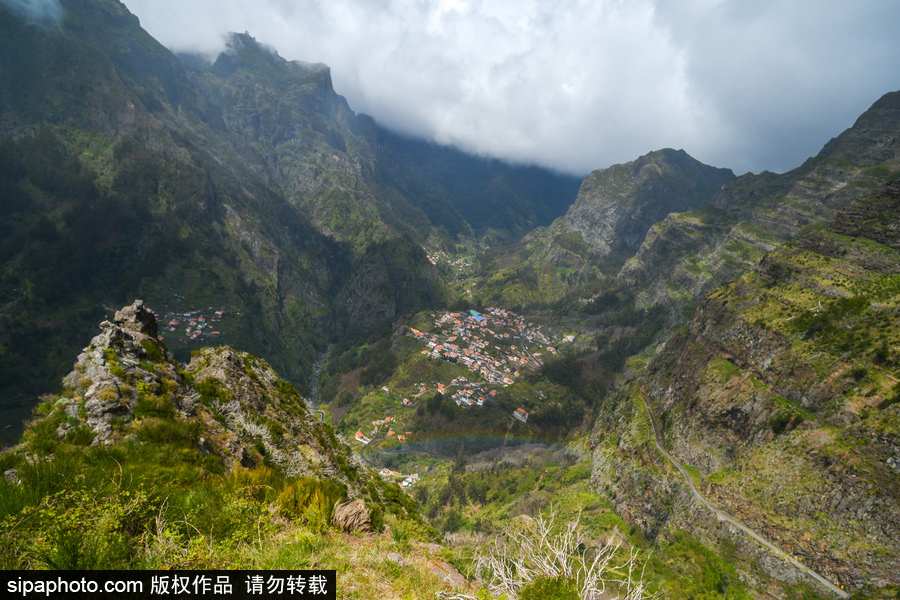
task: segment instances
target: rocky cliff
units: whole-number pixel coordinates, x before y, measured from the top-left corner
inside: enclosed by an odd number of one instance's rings
[[[46,421],[57,421],[57,439],[64,440],[73,430],[90,437],[92,446],[117,444],[141,436],[141,432],[169,421],[180,423],[190,430],[195,449],[221,462],[227,471],[239,467],[252,468],[267,464],[278,467],[286,476],[332,477],[356,489],[364,467],[346,444],[338,440],[329,428],[311,415],[303,398],[262,360],[227,347],[207,348],[197,352],[188,365],[181,369],[157,338],[157,316],[139,300],[115,313],[114,322],[101,322],[101,332],[79,356],[72,371],[64,380],[64,395],[53,402],[51,411],[25,435],[25,447],[39,441],[35,434]]]
[[[898,584],[900,473],[900,359],[900,321],[897,310],[900,257],[897,250],[900,208],[900,190],[895,183],[851,202],[836,214],[826,229],[807,234],[765,256],[751,272],[703,297],[692,322],[672,338],[647,368],[640,385],[616,412],[625,423],[641,424],[641,392],[661,421],[665,447],[679,460],[695,468],[698,488],[714,503],[832,580],[856,591]],[[711,541],[728,534],[753,556],[769,575],[791,582],[798,575],[763,557],[739,532],[726,533],[683,491],[674,507],[665,498],[679,488],[666,468],[640,469],[636,465],[656,462],[645,420],[627,452],[601,445],[595,474],[598,487],[616,492],[622,510],[652,534],[686,528]],[[621,437],[634,437],[619,426],[614,428]],[[617,463],[622,469],[617,477],[608,469]]]
[[[663,149],[643,156],[632,162],[595,171],[584,180],[575,202],[552,229],[557,235],[579,231],[585,243],[594,254],[603,256],[615,251],[636,251],[650,227],[670,213],[687,211],[703,205],[710,201],[723,184],[735,176],[730,170],[710,167],[695,160],[682,150]],[[547,261],[559,261],[557,254],[552,251]]]
[[[765,253],[807,231],[824,225],[853,200],[900,176],[900,159],[897,133],[900,128],[900,91],[883,96],[847,130],[827,144],[818,155],[792,171],[781,175],[766,172],[759,175],[747,174],[725,184],[709,206],[669,216],[651,228],[636,255],[622,269],[618,279],[639,289],[642,303],[646,305],[670,301],[679,297],[698,297],[722,282],[733,280],[751,268]]]

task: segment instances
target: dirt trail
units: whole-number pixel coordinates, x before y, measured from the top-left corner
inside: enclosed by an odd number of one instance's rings
[[[833,593],[842,598],[850,598],[849,594],[835,585],[830,581],[799,561],[790,554],[779,548],[724,511],[711,504],[698,490],[692,478],[684,466],[663,448],[655,417],[646,399],[642,389],[641,398],[650,419],[657,449],[676,467],[683,476],[693,496],[716,515],[718,519],[731,524],[770,550],[780,559],[792,565],[805,574],[809,576]]]

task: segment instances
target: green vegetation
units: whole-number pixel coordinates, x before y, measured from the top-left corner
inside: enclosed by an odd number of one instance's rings
[[[213,69],[187,57],[184,65],[146,34],[119,3],[91,0],[67,12],[59,37],[0,18],[0,56],[7,137],[0,148],[0,403],[53,391],[88,333],[113,308],[140,295],[153,307],[217,306],[230,316],[225,341],[265,357],[306,391],[316,358],[328,347],[317,395],[326,423],[310,417],[305,398],[258,357],[226,348],[206,350],[180,337],[169,347],[190,365],[179,370],[167,348],[148,338],[136,349],[115,342],[89,371],[82,363],[60,394],[45,395],[17,450],[0,456],[9,477],[0,482],[0,568],[336,568],[346,598],[433,596],[446,588],[431,566],[440,558],[473,575],[488,536],[508,536],[537,551],[527,558],[508,547],[482,580],[501,587],[503,567],[530,564],[565,528],[537,530],[527,523],[556,514],[584,534],[550,570],[497,592],[548,600],[596,591],[584,571],[564,570],[608,553],[617,563],[645,552],[650,588],[672,598],[749,598],[748,585],[778,588],[734,544],[697,525],[696,537],[686,532],[678,480],[656,453],[642,394],[668,409],[659,416],[668,447],[706,461],[687,468],[700,488],[786,539],[803,530],[803,547],[841,569],[895,554],[892,536],[859,534],[899,493],[890,455],[898,438],[900,341],[896,190],[887,187],[827,224],[836,201],[899,178],[896,159],[879,165],[857,161],[847,137],[794,173],[743,177],[719,191],[732,173],[699,165],[682,152],[665,150],[590,175],[576,206],[612,204],[620,211],[607,247],[558,218],[571,204],[579,181],[533,168],[512,167],[394,136],[352,113],[331,88],[328,70],[288,63],[241,34]],[[494,305],[521,309],[557,336],[538,348],[525,333],[459,341],[462,350],[483,346],[478,370],[465,367],[459,355],[430,354],[408,328],[437,333],[433,320],[420,310],[447,305],[462,312]],[[408,491],[375,475],[338,437],[358,432],[376,439],[361,450],[363,461],[423,475]],[[362,498],[374,533],[349,539],[332,525],[336,505]],[[668,333],[691,318],[702,290],[739,278],[701,301],[697,321],[667,341]],[[626,589],[637,577],[611,567]],[[510,247],[502,247],[539,225],[548,226]],[[447,545],[437,552],[423,545],[441,536]],[[796,233],[797,243],[763,253]],[[843,499],[865,499],[864,511]]]

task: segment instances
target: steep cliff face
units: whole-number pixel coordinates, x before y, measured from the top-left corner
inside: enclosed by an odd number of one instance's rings
[[[680,296],[698,297],[720,283],[734,279],[751,268],[766,252],[808,230],[828,223],[840,209],[888,181],[900,178],[900,148],[897,133],[900,128],[900,92],[892,92],[880,99],[849,129],[828,143],[819,154],[796,169],[782,175],[768,173],[744,175],[725,184],[710,206],[669,216],[652,228],[635,256],[622,269],[618,279],[639,288],[643,305],[669,301]]]
[[[562,232],[580,232],[587,246],[596,254],[602,256],[618,250],[630,250],[632,254],[640,245],[651,226],[673,212],[684,212],[708,203],[724,183],[735,176],[729,169],[719,169],[705,165],[695,160],[682,150],[663,149],[643,156],[632,162],[595,171],[584,180],[576,200],[560,222]]]
[[[334,92],[328,66],[286,61],[270,49],[263,48],[249,34],[230,34],[228,49],[209,66],[196,59],[186,60],[192,80],[221,112],[226,135],[245,161],[275,188],[281,190],[299,212],[307,216],[320,232],[339,241],[347,242],[361,253],[370,241],[392,235],[407,226],[395,210],[392,201],[404,202],[400,193],[382,194],[374,177],[376,158],[373,142],[375,127],[371,121],[352,112],[344,99]],[[406,205],[410,223],[421,225],[420,235],[427,236],[428,220],[416,207]]]
[[[699,470],[699,486],[709,499],[832,579],[854,589],[898,583],[900,518],[897,508],[900,495],[900,319],[898,315],[900,255],[897,251],[900,208],[900,188],[891,184],[880,191],[858,199],[839,212],[827,229],[810,234],[767,255],[755,269],[731,284],[721,286],[703,299],[692,322],[674,337],[647,368],[641,389],[663,424],[664,444],[675,457]],[[665,521],[657,504],[640,502],[639,488],[628,486],[628,504],[638,519],[657,531]],[[682,512],[676,526],[693,528],[715,537],[715,528]],[[653,489],[663,489],[672,482],[651,477]]]
[[[724,183],[735,177],[730,170],[711,167],[698,162],[682,150],[665,149],[649,153],[631,162],[595,171],[583,180],[576,199],[565,214],[546,227],[537,228],[512,247],[487,257],[483,284],[485,301],[523,304],[556,300],[582,283],[588,289],[599,280],[615,276],[622,263],[636,252],[651,227],[670,213],[685,211],[707,204]]]

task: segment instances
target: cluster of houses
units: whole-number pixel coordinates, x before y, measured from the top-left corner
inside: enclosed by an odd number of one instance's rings
[[[223,334],[216,325],[223,319],[224,311],[209,307],[207,311],[197,310],[165,313],[161,321],[165,332],[174,333],[183,332],[182,341],[199,339],[215,338]]]
[[[419,475],[416,473],[407,475],[402,481],[397,482],[402,489],[410,486],[419,481]],[[387,479],[391,479],[403,476],[400,473],[383,467],[379,472],[381,476]]]
[[[472,260],[468,257],[464,257],[454,260],[444,251],[437,251],[427,254],[428,260],[434,265],[441,263],[449,264],[454,267],[460,270],[471,269],[473,266]]]
[[[389,416],[372,422],[373,430],[372,435],[377,435],[381,426],[385,425],[389,428],[386,433],[387,437],[392,437],[396,435],[397,439],[404,442],[413,432],[407,431],[405,433],[399,433],[394,431],[393,426],[396,425],[396,420],[392,417]],[[371,439],[360,431],[357,431],[355,437],[356,440],[365,445],[371,442]]]
[[[492,308],[485,314],[472,310],[467,313],[455,312],[446,312],[436,317],[435,325],[442,333],[434,334],[411,329],[412,335],[427,344],[429,349],[421,352],[434,358],[463,364],[471,371],[480,375],[489,383],[511,385],[520,374],[520,369],[536,370],[543,365],[542,359],[527,349],[526,343],[544,346],[547,352],[555,353],[556,349],[544,333],[530,323],[526,323],[524,317],[504,309]],[[498,344],[498,340],[509,340],[514,335],[523,347],[511,344]],[[496,331],[492,328],[502,329],[506,331]]]
[[[453,399],[458,406],[468,407],[473,405],[482,406],[487,398],[493,398],[497,394],[496,390],[486,391],[481,383],[470,382],[464,377],[458,377],[451,382],[451,386],[455,386],[459,389],[451,395],[451,399]]]

